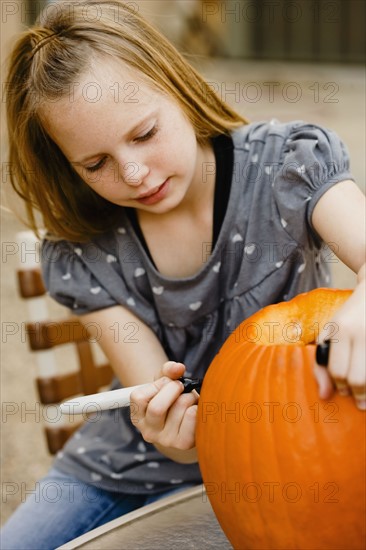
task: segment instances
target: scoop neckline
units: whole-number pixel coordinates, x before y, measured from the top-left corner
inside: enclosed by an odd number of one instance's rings
[[[129,231],[138,247],[139,250],[144,259],[144,266],[148,268],[150,273],[154,274],[155,278],[173,285],[175,284],[190,283],[203,277],[207,271],[211,268],[213,263],[217,263],[217,256],[221,249],[222,242],[230,229],[229,225],[231,221],[231,216],[229,216],[229,209],[231,212],[232,204],[236,202],[236,195],[240,185],[235,184],[235,167],[238,160],[237,157],[239,148],[236,139],[239,132],[250,125],[246,125],[241,130],[230,133],[233,143],[233,169],[231,187],[226,211],[220,231],[216,242],[214,248],[211,252],[207,261],[196,273],[187,277],[179,278],[175,278],[166,276],[156,269],[137,235],[130,219],[126,213],[125,216]]]

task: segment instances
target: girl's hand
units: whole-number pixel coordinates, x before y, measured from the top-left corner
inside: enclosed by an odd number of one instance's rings
[[[185,367],[182,363],[169,361],[163,365],[160,377],[153,383],[141,389],[135,390],[131,395],[131,409],[134,413],[130,420],[141,433],[145,441],[166,448],[184,451],[194,448],[198,395],[195,391],[182,395],[183,384],[177,379],[184,375]]]
[[[319,396],[323,399],[330,399],[334,385],[341,395],[348,395],[352,393],[359,409],[366,410],[366,374],[365,341],[366,326],[365,319],[365,278],[361,277],[352,295],[332,319],[338,329],[335,340],[331,341],[328,368],[316,365],[314,373],[319,385]],[[327,337],[326,330],[319,334],[319,342],[323,342]]]

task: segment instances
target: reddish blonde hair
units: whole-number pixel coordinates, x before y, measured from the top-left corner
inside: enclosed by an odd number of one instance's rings
[[[7,115],[10,150],[11,184],[20,197],[25,201],[28,225],[38,234],[37,211],[41,211],[43,227],[55,237],[75,241],[86,241],[114,227],[121,208],[98,196],[77,174],[45,130],[40,115],[41,103],[66,97],[77,78],[85,72],[94,56],[110,56],[137,71],[151,84],[177,101],[193,125],[199,143],[203,143],[213,136],[233,130],[248,122],[220,99],[169,41],[122,0],[83,0],[73,4],[67,2],[54,5],[54,10],[45,9],[36,25],[21,35],[12,52],[8,74]],[[87,19],[93,8],[93,20]]]

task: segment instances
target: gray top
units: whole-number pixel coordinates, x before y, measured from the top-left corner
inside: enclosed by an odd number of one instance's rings
[[[310,222],[312,212],[318,200],[326,190],[338,182],[351,178],[346,148],[334,132],[299,121],[282,124],[275,120],[268,123],[252,123],[231,134],[234,144],[234,169],[227,211],[214,250],[210,253],[210,243],[203,243],[203,267],[193,276],[181,279],[166,278],[156,270],[139,240],[126,214],[122,210],[120,227],[88,244],[45,241],[42,250],[44,279],[51,296],[78,314],[121,304],[131,310],[156,333],[170,359],[186,364],[188,376],[202,377],[219,348],[240,322],[264,306],[291,298],[297,294],[330,283],[327,261],[332,260],[332,254],[316,235]],[[181,483],[201,483],[198,465],[178,465],[157,452],[153,445],[146,443],[130,422],[128,409],[118,409],[100,414],[97,421],[88,421],[69,441],[56,460],[57,467],[83,480],[108,490],[132,493],[154,493]],[[138,338],[138,333],[129,332],[129,339]]]

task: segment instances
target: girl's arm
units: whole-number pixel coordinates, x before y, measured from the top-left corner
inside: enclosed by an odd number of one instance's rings
[[[314,209],[312,220],[313,226],[322,239],[328,243],[332,243],[332,248],[339,258],[357,274],[357,283],[352,295],[331,320],[338,325],[337,342],[333,342],[331,346],[328,371],[339,391],[345,395],[350,387],[359,408],[366,409],[365,335],[366,331],[365,316],[365,257],[366,253],[365,206],[365,197],[353,181],[343,181],[330,188],[320,199]],[[332,384],[326,370],[318,367],[315,373],[320,386],[320,397],[327,398],[332,394]],[[326,333],[320,333],[319,340],[326,338]]]
[[[131,312],[122,306],[115,306],[80,316],[80,321],[84,324],[90,323],[97,324],[101,335],[99,343],[121,383],[124,387],[151,382],[150,386],[134,392],[131,396],[131,420],[147,442],[153,443],[158,450],[171,459],[183,463],[197,462],[195,446],[195,430],[197,403],[198,397],[196,393],[182,394],[183,385],[176,379],[183,375],[185,368],[181,363],[169,361],[156,335],[150,328]],[[131,326],[134,330],[131,337]]]

